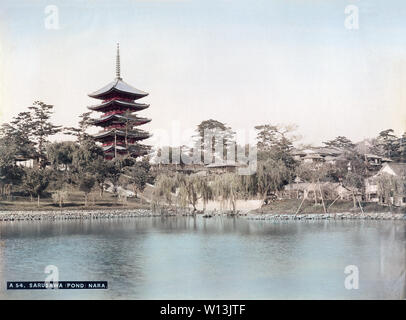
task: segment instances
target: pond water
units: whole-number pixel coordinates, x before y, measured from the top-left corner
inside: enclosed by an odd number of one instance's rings
[[[406,221],[252,221],[241,218],[226,218],[178,217],[156,218],[139,218],[50,222],[0,222],[0,299],[404,299],[406,294],[405,272],[406,268]],[[44,268],[51,264],[58,268],[60,281],[108,281],[108,290],[6,290],[6,281],[45,281]],[[348,275],[343,272],[347,265],[357,266],[359,273],[358,289],[347,290],[344,284]]]

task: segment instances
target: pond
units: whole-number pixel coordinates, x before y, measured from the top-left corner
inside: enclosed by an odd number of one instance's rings
[[[325,221],[253,221],[242,218],[226,218],[218,217],[207,219],[199,217],[153,217],[49,222],[0,222],[0,299],[400,299],[405,298],[406,242],[406,221]],[[108,281],[108,290],[6,290],[6,281],[44,281],[47,275],[43,271],[49,264],[57,267],[60,281]],[[358,272],[358,287],[346,288],[346,277],[357,275],[343,272],[347,266],[354,266]]]

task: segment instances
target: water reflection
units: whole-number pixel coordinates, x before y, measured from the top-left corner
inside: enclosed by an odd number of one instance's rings
[[[406,224],[401,221],[319,221],[302,222],[288,221],[275,222],[251,221],[235,218],[172,217],[168,218],[143,218],[56,222],[24,222],[0,223],[0,298],[5,299],[73,299],[275,299],[388,299],[405,298],[406,242]],[[109,282],[109,290],[89,291],[85,290],[33,291],[6,291],[4,287],[5,281],[29,280],[45,280],[44,267],[50,264],[57,265],[61,280],[105,280]],[[344,268],[348,265],[358,265],[360,272],[360,290],[345,290],[344,285]]]

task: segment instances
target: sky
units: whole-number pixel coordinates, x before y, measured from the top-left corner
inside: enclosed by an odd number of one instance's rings
[[[113,80],[115,76],[116,43],[120,42],[121,64],[121,75],[124,81],[141,90],[148,92],[149,96],[139,101],[152,105],[138,114],[153,119],[144,128],[155,135],[145,142],[154,145],[174,145],[187,144],[197,125],[203,120],[215,119],[226,123],[251,142],[254,138],[253,127],[262,124],[297,124],[302,143],[319,144],[342,134],[354,141],[376,136],[382,130],[392,128],[400,136],[406,129],[406,2],[401,0],[240,0],[118,0],[114,1],[96,0],[78,1],[0,0],[0,122],[7,122],[38,99],[54,106],[53,122],[65,126],[75,126],[81,113],[88,111],[86,107],[99,103],[87,95]],[[344,9],[350,5],[358,7],[358,29],[347,29],[345,23],[349,15]],[[54,5],[58,15],[58,29],[49,29],[50,13],[48,5]],[[55,139],[70,139],[61,135]]]

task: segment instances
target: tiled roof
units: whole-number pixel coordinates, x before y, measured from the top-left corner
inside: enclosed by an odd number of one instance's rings
[[[105,95],[111,92],[116,90],[117,91],[125,93],[139,97],[144,97],[148,95],[149,94],[145,92],[135,88],[131,86],[119,78],[116,78],[116,79],[108,84],[102,88],[88,95],[91,97],[96,98],[101,98]]]

